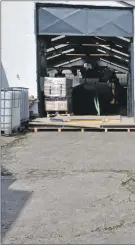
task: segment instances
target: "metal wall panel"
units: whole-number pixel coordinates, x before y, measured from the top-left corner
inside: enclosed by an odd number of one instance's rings
[[[129,37],[133,36],[133,17],[132,10],[130,9],[103,8],[87,8],[55,7],[40,7],[38,11],[38,34],[45,35],[68,35],[91,36],[124,36]]]
[[[130,71],[131,80],[130,84],[131,82],[130,87],[130,97],[131,111],[130,115],[131,117],[135,117],[135,99],[134,95],[135,97],[134,88],[135,90],[134,84],[135,80],[134,69],[134,45],[132,42],[131,47],[131,56]]]

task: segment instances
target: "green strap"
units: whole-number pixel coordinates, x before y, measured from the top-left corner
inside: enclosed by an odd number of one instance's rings
[[[100,115],[100,108],[99,101],[97,96],[95,96],[94,99],[94,104],[97,111],[97,115]]]

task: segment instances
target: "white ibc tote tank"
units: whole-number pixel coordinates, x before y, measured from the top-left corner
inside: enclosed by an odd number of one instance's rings
[[[29,118],[29,99],[28,92],[28,88],[20,87],[13,87],[13,89],[17,90],[20,94],[21,99],[21,103],[20,108],[21,112],[20,110],[21,123],[28,122]]]
[[[10,89],[2,89],[1,92],[1,105],[0,109],[1,115],[1,130],[3,133],[8,135],[12,133],[13,130],[15,130],[19,129],[20,125],[20,94],[17,90],[9,88]]]

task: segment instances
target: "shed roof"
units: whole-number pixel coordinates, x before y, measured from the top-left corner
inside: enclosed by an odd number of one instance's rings
[[[133,7],[135,6],[135,1],[133,0],[134,1],[129,0],[128,2],[128,0],[124,1],[126,0],[122,1],[124,4],[127,4]]]
[[[58,67],[62,67],[68,64],[72,66],[75,61],[81,60],[88,63],[92,64],[96,64],[103,65],[103,62],[98,62],[103,60],[105,65],[105,61],[107,66],[111,66],[119,69],[121,66],[121,70],[126,71],[124,72],[128,71],[129,67],[130,55],[130,40],[129,38],[117,37],[91,37],[80,37],[72,36],[74,37],[60,36],[51,36],[53,37],[48,37],[47,48],[47,64],[49,69],[55,68]]]
[[[79,62],[80,60],[84,62],[95,63],[114,67],[119,70],[120,69],[125,72],[129,70],[130,50],[130,38],[118,37],[89,37],[80,37],[72,36],[74,37],[60,36],[55,36],[47,37],[43,36],[44,39],[48,38],[47,51],[47,58],[48,68],[52,69],[53,68],[67,65],[68,67]],[[129,0],[121,1],[91,1],[93,0],[87,1],[81,1],[69,0],[63,1],[58,0],[52,1],[54,0],[46,1],[46,3],[64,4],[75,5],[99,6],[116,7],[120,7],[122,8],[135,6],[135,1],[127,1]],[[95,56],[91,56],[88,54],[95,54]]]
[[[79,1],[73,0],[45,0],[47,1],[42,1],[42,3],[62,4],[77,5],[75,4],[79,5],[94,6],[99,6],[116,7],[130,7],[135,6],[135,1],[113,1],[109,0],[110,1],[104,0],[106,1],[88,0],[90,1],[86,0],[77,0]],[[36,2],[40,2],[40,0],[39,1],[37,0]],[[133,2],[133,4],[131,3]]]

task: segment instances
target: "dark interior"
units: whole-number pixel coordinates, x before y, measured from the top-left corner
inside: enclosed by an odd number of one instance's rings
[[[74,79],[72,95],[72,113],[76,115],[114,115],[118,114],[126,116],[130,113],[130,108],[128,107],[130,103],[130,98],[129,94],[130,90],[130,50],[132,39],[128,37],[100,37],[92,36],[94,37],[68,36],[49,36],[41,35],[37,37],[38,49],[38,66],[40,79],[45,76],[58,77],[65,77]],[[40,110],[42,110],[43,115],[45,110],[44,105],[44,93],[40,91]],[[78,83],[78,79],[82,79],[80,83]]]

